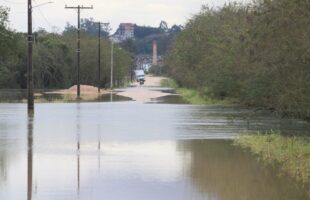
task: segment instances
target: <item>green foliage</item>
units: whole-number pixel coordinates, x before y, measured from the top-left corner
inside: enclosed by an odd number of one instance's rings
[[[71,83],[68,81],[70,76],[70,69],[72,62],[70,58],[70,52],[69,47],[60,35],[54,34],[50,34],[43,31],[38,33],[37,34],[36,43],[34,44],[33,59],[34,76],[34,80],[36,88],[60,88],[69,87]]]
[[[0,6],[0,26],[5,27],[7,25],[8,21],[8,17],[9,9],[6,7]]]
[[[203,92],[200,91],[195,89],[183,88],[179,88],[177,82],[172,79],[168,78],[166,78],[161,81],[161,87],[167,87],[176,89],[177,94],[178,94],[183,97],[184,100],[191,104],[198,105],[205,105],[203,104],[210,105],[230,105],[235,104],[235,100],[230,98],[230,99],[219,100],[219,99],[212,98],[209,96],[205,96],[207,89],[208,88],[204,88]]]
[[[162,33],[162,30],[160,28],[147,26],[141,26],[135,25],[134,28],[134,35],[137,39],[141,39],[151,35],[153,35],[157,34]]]
[[[253,153],[259,155],[262,159],[264,161],[268,163],[277,163],[281,165],[281,169],[284,173],[288,174],[293,177],[300,182],[306,187],[310,190],[310,137],[286,137],[282,136],[278,133],[270,132],[272,133],[262,134],[260,133],[255,135],[243,134],[239,138],[235,140],[235,144],[245,148],[250,148]]]
[[[277,0],[271,1],[262,0],[254,2],[251,6],[234,3],[228,4],[218,9],[212,9],[206,6],[202,8],[201,12],[189,20],[183,32],[178,36],[173,45],[166,60],[169,67],[169,73],[181,87],[191,87],[203,92],[204,88],[208,88],[206,96],[219,99],[230,98],[237,98],[243,104],[254,106],[259,106],[274,110],[286,115],[292,115],[306,118],[310,118],[310,53],[310,29],[309,25],[310,9],[310,2],[301,0]]]
[[[198,91],[193,89],[179,88],[178,90],[177,88],[177,93],[181,95],[185,100],[192,104],[197,105],[210,104],[210,102],[206,99],[200,96],[200,95]]]
[[[76,33],[73,26],[72,31],[66,31],[62,34],[49,33],[42,29],[34,33],[33,60],[34,88],[38,89],[61,88],[67,88],[76,84]],[[13,88],[26,88],[27,68],[27,35],[22,33],[17,33],[10,30],[6,27],[8,15],[8,9],[4,8],[0,6],[0,88],[12,89]],[[98,85],[98,36],[93,34],[95,27],[95,23],[91,20],[84,20],[82,24],[85,30],[81,34],[81,45],[80,84]],[[115,60],[114,71],[114,76],[117,84],[122,84],[125,78],[129,73],[132,64],[132,60],[127,51],[116,46],[114,53]],[[101,38],[101,78],[100,87],[107,87],[110,80],[111,46],[111,42],[107,39]]]
[[[98,84],[97,78],[98,76],[98,38],[90,35],[86,33],[81,33],[81,61],[80,65],[81,77],[81,84],[96,85]],[[124,77],[128,75],[132,64],[132,59],[125,49],[120,48],[118,45],[115,45],[114,50],[114,78],[118,85],[124,82]],[[108,87],[110,82],[111,51],[111,42],[107,39],[101,38],[101,72],[100,76],[101,78],[100,87]],[[68,58],[65,62],[70,64],[68,72],[70,77],[63,79],[70,81],[69,86],[74,84],[76,80],[76,54],[74,50],[76,49],[76,33],[64,33],[63,38],[67,45],[69,50]]]
[[[227,98],[222,100],[209,97],[210,96],[205,96],[201,91],[193,89],[183,88],[179,88],[175,91],[183,97],[185,101],[189,102],[190,104],[199,105],[231,105],[235,104],[235,100],[231,98]]]
[[[9,86],[15,87],[19,84],[20,80],[19,79],[21,75],[18,70],[23,70],[22,66],[24,55],[22,49],[15,49],[21,46],[21,40],[22,36],[19,34],[17,34],[8,29],[7,25],[8,23],[8,15],[9,9],[4,7],[0,6],[0,88],[11,87]]]
[[[162,79],[160,83],[161,87],[165,87],[177,89],[178,87],[177,83],[172,79],[166,78],[164,79]]]
[[[154,65],[150,67],[149,72],[149,73],[154,75],[157,76],[166,76],[168,74],[167,69],[168,69],[166,65]]]
[[[98,36],[99,26],[97,22],[95,22],[93,18],[83,18],[82,17],[80,27],[81,25],[81,32],[83,32],[91,36],[97,37]],[[109,25],[101,24],[101,31],[100,33],[101,37],[107,37],[109,34],[110,29]],[[65,28],[64,33],[76,33],[77,29],[74,25],[72,25],[69,23],[67,23]]]

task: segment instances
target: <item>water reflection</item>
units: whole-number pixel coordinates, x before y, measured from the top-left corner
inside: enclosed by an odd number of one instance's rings
[[[7,154],[6,156],[7,152],[5,150],[1,150],[0,153],[0,185],[5,184],[6,180],[6,175],[8,170],[7,163]]]
[[[181,96],[177,95],[169,95],[167,96],[161,97],[154,99],[153,98],[151,102],[148,103],[154,103],[171,104],[189,104],[188,102],[184,100]]]
[[[0,102],[22,102],[22,100],[27,98],[27,91],[25,90],[6,90],[0,89]]]
[[[76,125],[77,127],[76,131],[77,137],[77,149],[76,153],[77,157],[77,194],[79,198],[80,190],[80,133],[81,135],[80,130],[81,132],[80,127],[80,105],[78,102],[77,107],[77,121]]]
[[[94,94],[90,93],[82,94],[81,98],[79,99],[76,98],[76,94],[70,94],[72,93],[65,94],[61,93],[57,93],[57,91],[49,90],[36,90],[35,93],[35,100],[39,102],[81,102],[79,101],[86,102],[107,102],[111,101],[115,102],[126,101],[132,101],[132,99],[130,98],[117,95],[115,93],[101,94]],[[27,97],[27,93],[26,90],[6,90],[0,89],[0,102],[5,103],[3,102],[10,103],[19,103],[26,102]]]
[[[269,168],[265,168],[250,155],[231,145],[229,141],[221,140],[205,140],[212,138],[231,138],[238,132],[250,128],[242,118],[242,112],[247,112],[241,109],[182,105],[145,104],[134,103],[111,103],[54,104],[36,104],[35,120],[31,115],[27,121],[26,105],[20,104],[0,104],[0,159],[0,168],[5,179],[0,186],[0,199],[8,200],[23,199],[45,200],[64,199],[72,200],[81,199],[137,200],[141,199],[154,200],[224,200],[247,199],[256,200],[260,199],[273,200],[291,199],[302,200],[306,199],[304,190],[298,189],[290,179],[277,177],[276,172]],[[274,126],[277,123],[266,122],[268,118],[255,118],[254,122],[260,124],[259,128]],[[290,129],[301,129],[305,126],[295,126]],[[232,115],[236,115],[233,119],[228,118]],[[251,128],[254,123],[250,122]]]
[[[97,146],[98,150],[98,172],[100,172],[101,160],[101,125],[98,124],[97,127],[98,141],[98,148]]]
[[[7,147],[6,149],[4,141],[0,139],[0,185],[4,185],[5,184],[7,180],[8,164],[8,156]],[[7,128],[6,124],[4,124],[1,120],[0,123],[0,130],[5,130]]]
[[[28,132],[27,137],[28,145],[27,143],[28,148],[27,159],[27,200],[32,200],[33,182],[33,129],[34,113],[30,113],[28,116]]]
[[[191,161],[187,172],[193,183],[199,190],[207,196],[207,199],[226,200],[238,200],[242,199],[249,200],[304,200],[308,199],[305,191],[301,189],[293,181],[286,177],[279,177],[277,171],[276,171],[270,167],[264,166],[251,156],[251,154],[231,145],[232,141],[218,140],[194,140],[190,141],[183,141],[179,142],[178,147],[182,152],[190,153]]]
[[[310,135],[310,123],[301,120],[293,119],[283,119],[278,116],[267,111],[256,111],[251,109],[229,106],[187,106],[183,116],[179,118],[181,121],[180,125],[182,131],[186,130],[184,136],[188,139],[216,138],[221,139],[233,138],[241,132],[253,133],[271,131],[269,130],[279,131],[283,134],[288,135]]]

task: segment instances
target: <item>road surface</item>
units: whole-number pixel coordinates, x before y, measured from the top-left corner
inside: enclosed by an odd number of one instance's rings
[[[116,94],[121,96],[128,97],[132,99],[137,102],[145,103],[155,101],[157,97],[158,98],[166,96],[173,95],[166,92],[165,93],[165,89],[160,87],[160,84],[163,79],[166,79],[163,77],[157,77],[149,75],[145,77],[145,81],[144,85],[140,86],[141,85],[137,82],[133,83],[129,88],[119,90],[115,90],[118,92]]]

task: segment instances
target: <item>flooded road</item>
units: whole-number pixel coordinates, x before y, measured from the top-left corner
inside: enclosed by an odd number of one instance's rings
[[[9,200],[21,199],[34,200],[82,199],[135,200],[234,200],[244,199],[255,200],[301,200],[308,199],[306,193],[289,178],[278,176],[276,171],[259,163],[255,157],[239,148],[232,145],[231,138],[244,131],[271,130],[286,130],[288,134],[292,132],[309,132],[310,128],[306,122],[291,120],[282,120],[260,113],[253,115],[252,111],[233,107],[178,105],[174,104],[146,104],[134,102],[99,102],[95,103],[47,103],[37,104],[34,116],[27,116],[25,104],[0,104],[0,199]]]

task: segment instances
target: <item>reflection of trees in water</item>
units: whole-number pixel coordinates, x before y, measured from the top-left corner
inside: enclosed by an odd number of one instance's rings
[[[4,142],[1,138],[0,142],[0,184],[1,184],[5,183],[7,179],[8,167],[8,153],[6,148],[5,141]],[[5,124],[0,122],[0,129],[2,133],[0,134],[0,137],[2,138],[6,138],[4,137],[6,136],[2,135],[3,132],[4,134],[8,128],[9,127]]]
[[[250,153],[244,152],[239,148],[231,145],[231,141],[215,140],[197,140],[195,141],[183,141],[179,143],[179,148],[185,151],[190,151],[191,155],[191,163],[189,167],[188,172],[194,185],[198,187],[199,191],[208,195],[211,199],[226,200],[278,200],[307,199],[305,192],[299,189],[289,179],[277,177],[275,171],[269,168],[261,166]]]
[[[0,142],[0,148],[1,146],[0,153],[0,184],[4,184],[2,183],[6,182],[8,169],[7,154],[6,149],[1,149],[5,146]]]

